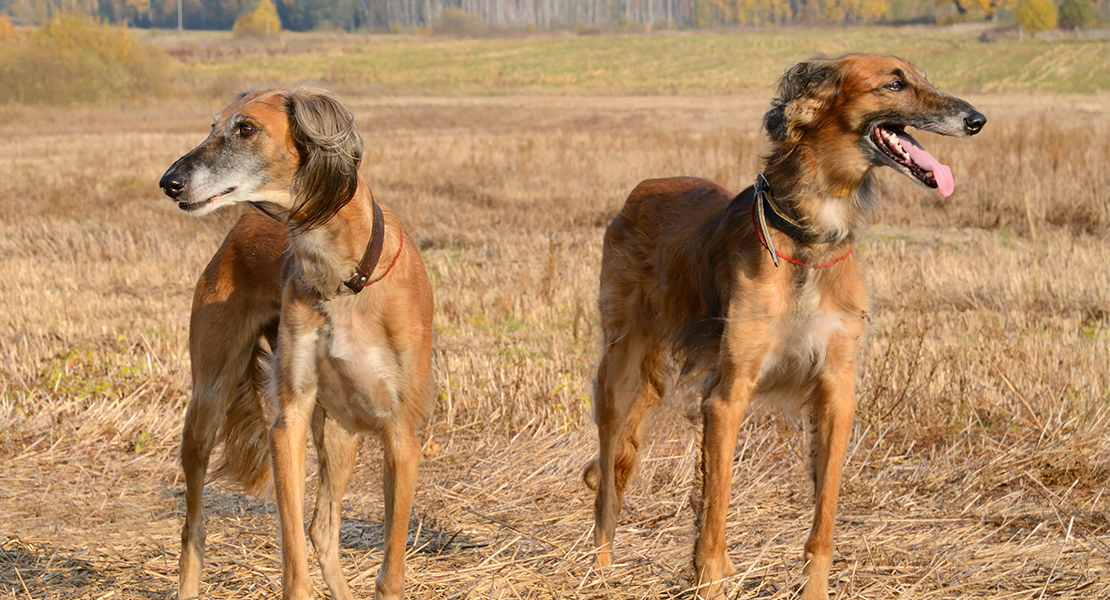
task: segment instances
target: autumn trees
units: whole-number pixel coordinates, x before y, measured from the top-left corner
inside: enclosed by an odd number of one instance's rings
[[[142,27],[177,27],[179,16],[186,29],[228,30],[239,20],[253,21],[261,5],[268,16],[258,31],[294,30],[333,29],[387,32],[436,32],[471,36],[490,29],[540,29],[565,28],[588,32],[610,29],[644,29],[755,27],[791,25],[852,25],[929,21],[948,12],[943,22],[978,20],[995,21],[999,15],[1014,16],[1029,31],[1048,25],[1059,1],[1059,20],[1066,27],[1086,26],[1096,19],[1109,0],[0,0],[0,13],[10,12],[24,23],[37,23],[59,10],[76,10],[116,23],[126,22]],[[274,27],[273,14],[280,20],[280,28]],[[1101,7],[1097,13],[1092,2]]]

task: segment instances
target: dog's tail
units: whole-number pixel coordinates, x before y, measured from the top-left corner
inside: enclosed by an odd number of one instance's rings
[[[217,478],[225,478],[238,485],[256,498],[267,499],[272,493],[268,434],[276,414],[267,395],[267,383],[269,379],[269,350],[261,340],[254,347],[244,374],[236,383],[236,389],[229,395],[224,423],[220,434],[223,444],[222,461],[213,475]]]
[[[591,490],[597,491],[600,482],[599,459],[595,456],[586,466],[583,471],[582,476],[584,484]]]

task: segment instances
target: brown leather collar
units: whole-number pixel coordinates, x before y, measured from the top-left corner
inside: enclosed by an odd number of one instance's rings
[[[354,294],[358,294],[366,287],[384,277],[394,265],[401,252],[401,246],[386,272],[376,280],[369,279],[379,262],[384,242],[384,217],[380,206],[372,199],[374,214],[371,237],[364,254],[356,269],[356,274],[344,283]],[[273,219],[286,224],[287,221],[267,210],[261,203],[251,202],[251,206]],[[403,235],[401,240],[403,248]]]
[[[376,201],[372,200],[374,215],[371,236],[364,254],[356,269],[356,274],[344,283],[355,295],[360,292],[371,283],[370,277],[379,262],[384,242],[384,217],[382,211]]]

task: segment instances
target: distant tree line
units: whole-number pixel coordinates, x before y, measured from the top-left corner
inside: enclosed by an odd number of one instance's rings
[[[335,29],[391,32],[433,29],[447,17],[470,16],[486,26],[496,28],[570,28],[611,27],[704,28],[738,26],[861,24],[898,21],[929,21],[942,9],[958,16],[972,11],[976,18],[994,19],[1000,10],[1012,10],[1018,0],[274,0],[284,29],[292,30]],[[0,0],[0,12],[8,12],[24,23],[39,22],[55,12],[65,10],[97,15],[109,22],[126,22],[139,27],[176,28],[179,16],[185,29],[226,30],[256,6],[260,0]],[[1105,4],[1108,0],[1063,0],[1086,7]]]

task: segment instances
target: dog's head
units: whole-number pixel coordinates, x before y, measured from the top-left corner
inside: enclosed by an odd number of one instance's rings
[[[160,185],[166,195],[175,200],[182,211],[194,215],[207,214],[224,205],[245,202],[267,203],[288,214],[297,227],[312,228],[326,221],[351,200],[357,188],[362,143],[350,112],[326,90],[302,85],[291,92],[268,89],[257,89],[244,92],[216,116],[211,132],[205,141],[175,162],[162,177]]]
[[[938,188],[945,197],[952,193],[954,186],[951,170],[939,162],[905,131],[907,127],[964,138],[977,134],[986,122],[985,116],[968,103],[937,90],[913,64],[892,55],[855,54],[833,59],[821,57],[799,63],[788,69],[779,82],[777,94],[764,118],[764,125],[779,154],[788,154],[806,145],[821,149],[821,156],[834,157],[835,165],[826,165],[826,171],[840,171],[844,180],[860,179],[875,166],[889,166],[927,187]]]

